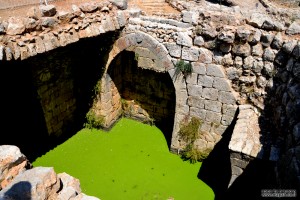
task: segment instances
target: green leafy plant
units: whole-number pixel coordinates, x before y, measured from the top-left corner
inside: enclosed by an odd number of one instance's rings
[[[97,117],[93,111],[91,109],[86,115],[86,123],[84,123],[84,127],[87,128],[91,129],[94,128],[98,129],[103,127],[103,125],[105,121],[103,116],[101,116]]]
[[[186,62],[183,60],[179,60],[175,65],[175,71],[174,75],[175,79],[177,78],[180,73],[182,73],[184,76],[185,77],[191,74],[192,72],[192,67],[191,63]]]

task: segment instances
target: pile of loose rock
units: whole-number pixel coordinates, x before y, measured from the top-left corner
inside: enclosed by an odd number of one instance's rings
[[[23,155],[18,147],[10,145],[2,145],[0,148],[0,200],[22,199],[27,200],[33,199],[50,200],[58,199],[56,200],[64,200],[68,199],[73,200],[97,200],[98,198],[86,195],[87,194],[82,193],[79,180],[65,173],[56,174],[52,167],[32,167],[25,155]]]

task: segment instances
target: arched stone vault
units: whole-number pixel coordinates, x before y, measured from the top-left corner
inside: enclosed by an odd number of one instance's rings
[[[159,73],[167,72],[173,81],[176,97],[176,103],[172,139],[170,148],[173,150],[179,150],[184,148],[185,144],[178,136],[179,127],[182,120],[188,116],[195,116],[200,118],[203,122],[201,129],[204,134],[202,138],[198,139],[195,144],[201,149],[212,148],[215,144],[220,139],[222,134],[231,122],[236,111],[235,98],[232,91],[230,83],[227,79],[222,66],[213,64],[205,64],[197,61],[193,65],[194,70],[192,74],[185,78],[182,74],[175,78],[174,77],[175,68],[173,62],[177,61],[171,57],[166,47],[151,36],[143,32],[138,31],[131,33],[122,35],[119,39],[116,40],[109,54],[104,74],[101,80],[101,90],[94,106],[94,112],[103,119],[103,126],[109,128],[120,116],[122,112],[121,97],[118,93],[116,87],[107,71],[113,60],[123,51],[130,51],[135,53],[138,67],[155,71]]]
[[[104,127],[109,127],[117,120],[121,112],[120,99],[117,103],[111,100],[114,99],[119,99],[120,97],[117,93],[118,97],[114,97],[116,94],[109,91],[116,91],[115,87],[107,71],[111,63],[115,57],[123,51],[131,51],[135,53],[137,57],[138,61],[138,67],[155,71],[159,73],[168,73],[173,82],[175,90],[176,98],[175,116],[174,123],[173,133],[178,131],[179,126],[175,123],[184,117],[182,116],[188,115],[188,108],[186,104],[187,98],[186,86],[182,78],[182,76],[176,79],[173,78],[174,70],[174,66],[172,62],[171,57],[168,52],[164,45],[163,45],[151,36],[145,33],[141,32],[135,32],[123,36],[118,39],[114,44],[109,56],[107,63],[105,67],[105,71],[101,81],[101,90],[99,98],[98,97],[99,102],[94,104],[95,108],[96,114],[99,114],[105,118]],[[118,104],[118,107],[113,105]]]

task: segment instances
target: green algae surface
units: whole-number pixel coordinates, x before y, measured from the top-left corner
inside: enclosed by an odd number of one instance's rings
[[[109,132],[93,129],[83,129],[64,143],[58,146],[33,162],[33,166],[54,167],[56,173],[65,172],[79,179],[83,193],[100,198],[102,200],[167,200],[168,198],[176,200],[210,200],[214,199],[214,192],[203,182],[196,177],[201,166],[200,162],[193,164],[183,160],[178,156],[169,152],[168,146],[163,134],[157,127],[144,124],[130,119],[122,118]]]

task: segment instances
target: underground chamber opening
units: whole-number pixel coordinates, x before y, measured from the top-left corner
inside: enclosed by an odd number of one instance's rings
[[[175,100],[176,102],[175,90],[172,79],[167,72],[163,73],[148,69],[144,69],[138,66],[138,60],[136,55],[134,52],[124,51],[117,55],[110,65],[107,72],[115,85],[121,98],[122,110],[122,114],[123,116],[157,126],[163,133],[169,147],[170,147],[174,123],[175,109]]]
[[[83,39],[75,43],[40,54],[25,60],[0,61],[2,76],[0,82],[2,94],[1,103],[1,120],[0,125],[8,131],[2,131],[1,135],[0,145],[15,145],[19,147],[21,151],[31,162],[65,141],[82,129],[86,115],[93,101],[94,87],[103,74],[103,68],[99,67],[105,65],[110,50],[115,38],[118,33],[111,32],[98,37]]]

